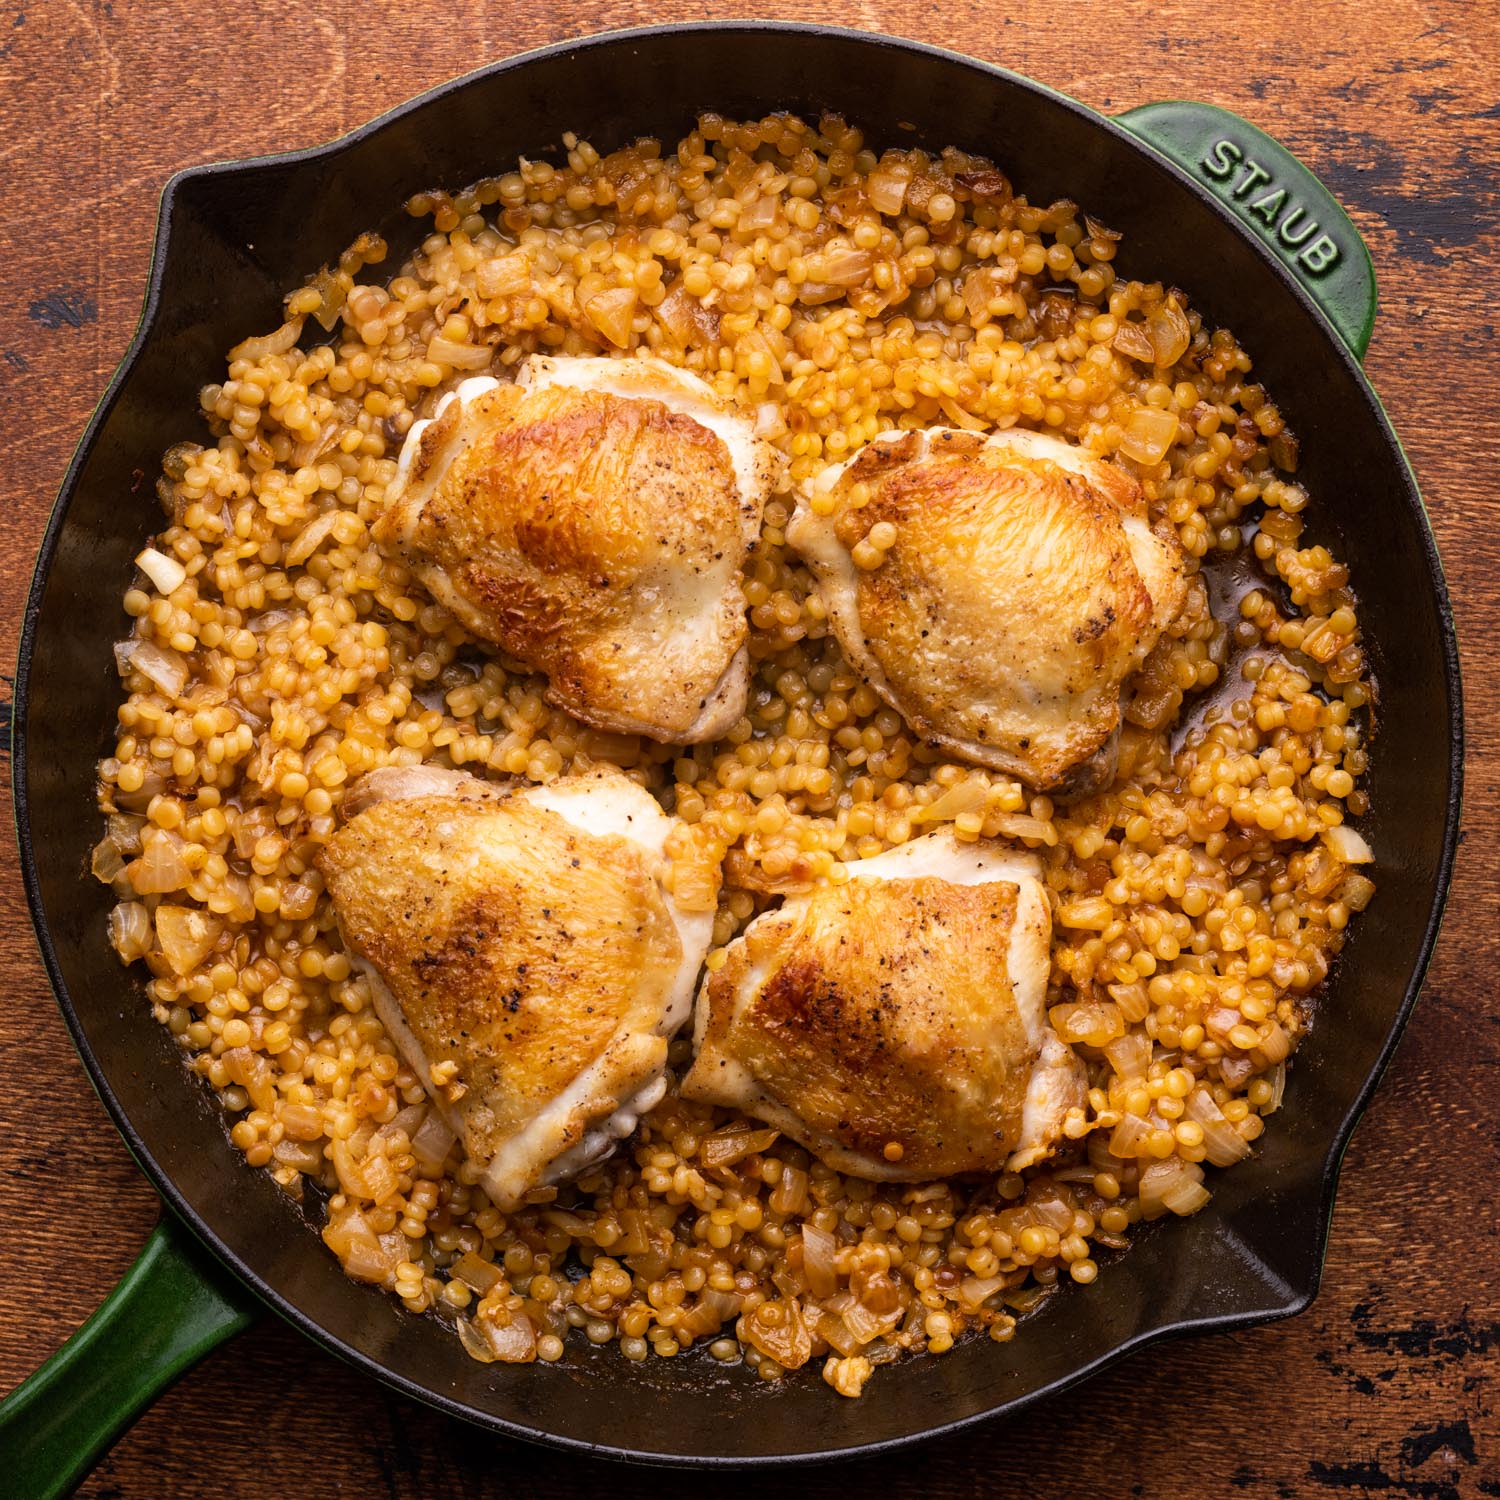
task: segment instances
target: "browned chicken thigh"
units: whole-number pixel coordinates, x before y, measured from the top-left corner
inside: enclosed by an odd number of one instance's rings
[[[400,555],[425,585],[470,631],[546,675],[550,700],[598,728],[682,743],[714,738],[732,726],[744,710],[749,674],[742,568],[780,465],[775,452],[702,380],[656,359],[534,358],[511,385],[483,377],[465,382],[408,435],[389,507],[373,528],[378,544]]]
[[[1050,1155],[1069,1109],[1084,1102],[1083,1068],[1045,1022],[1051,918],[1035,860],[994,843],[963,843],[941,832],[849,865],[849,882],[794,897],[752,922],[699,992],[695,1027],[696,1059],[681,1088],[686,1097],[747,1111],[780,1129],[838,1170],[864,1177],[905,1181],[1021,1167]]]
[[[1038,789],[1087,790],[1113,774],[1122,689],[1181,607],[1185,594],[1182,551],[1174,536],[1151,528],[1141,489],[1122,469],[1051,437],[1017,429],[989,435],[938,428],[884,435],[845,464],[826,471],[801,498],[787,536],[812,569],[835,633],[852,666],[922,735],[973,762],[1015,775]]]
[[[319,859],[345,943],[367,976],[381,1021],[475,1162],[484,1169],[484,1189],[501,1209],[513,1208],[532,1188],[564,1180],[609,1151],[663,1095],[668,1040],[689,1013],[694,986],[712,934],[713,914],[683,912],[662,885],[672,821],[646,792],[618,771],[601,770],[511,792],[462,773],[418,766],[372,772],[349,794],[346,825],[327,843]]]

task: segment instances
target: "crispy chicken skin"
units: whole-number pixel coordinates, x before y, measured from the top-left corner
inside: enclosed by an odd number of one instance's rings
[[[545,787],[510,792],[462,773],[420,767],[372,772],[352,791],[345,810],[350,818],[325,846],[319,860],[346,946],[369,978],[377,1011],[399,1048],[484,1174],[484,1188],[502,1210],[515,1206],[533,1187],[563,1180],[608,1151],[663,1094],[668,1038],[685,1019],[712,929],[712,915],[679,912],[661,884],[671,820],[637,784],[612,769],[564,778]]]
[[[1152,529],[1140,487],[1122,468],[1045,435],[1015,429],[990,435],[935,428],[887,435],[868,445],[851,461],[825,472],[800,499],[787,538],[813,571],[837,638],[852,666],[923,736],[978,764],[1015,775],[1040,790],[1088,791],[1108,781],[1114,770],[1123,683],[1141,664],[1184,601],[1183,556],[1175,537]],[[853,551],[882,521],[894,529],[895,541],[876,567],[860,568]],[[833,498],[831,514],[816,513],[813,496]]]
[[[1049,968],[1050,916],[1034,860],[997,845],[964,844],[941,832],[850,866],[850,881],[793,898],[752,922],[699,992],[695,1027],[696,1059],[681,1088],[686,1097],[743,1110],[772,1124],[840,1171],[867,1178],[912,1180],[1021,1167],[1050,1155],[1068,1108],[1083,1103],[1082,1066],[1045,1023],[1044,1004]]]
[[[537,356],[509,386],[484,378],[463,382],[430,423],[416,424],[407,438],[390,505],[373,528],[378,545],[401,556],[435,597],[473,633],[546,675],[550,700],[597,728],[691,743],[723,734],[743,713],[749,676],[742,568],[779,468],[776,454],[704,382],[659,360],[551,359]]]

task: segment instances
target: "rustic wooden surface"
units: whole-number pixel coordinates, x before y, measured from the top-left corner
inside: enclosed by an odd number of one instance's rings
[[[0,13],[0,157],[10,292],[0,303],[0,660],[11,660],[33,554],[70,450],[137,320],[160,184],[185,164],[317,143],[460,71],[538,44],[613,26],[741,13],[841,21],[942,43],[1020,69],[1108,111],[1167,96],[1212,99],[1263,123],[1320,172],[1348,206],[1374,252],[1383,297],[1369,367],[1419,472],[1446,559],[1463,637],[1470,713],[1467,833],[1442,943],[1416,1021],[1347,1156],[1322,1295],[1308,1314],[1278,1326],[1154,1349],[1015,1422],[818,1480],[909,1496],[1500,1496],[1500,1136],[1494,1104],[1500,1089],[1500,913],[1499,680],[1489,655],[1500,628],[1500,439],[1493,276],[1500,275],[1500,9],[1495,0],[1294,0],[1236,7],[1172,0],[1066,7],[1044,0],[866,0],[845,9],[794,4],[673,9],[639,0],[425,6],[379,0],[268,0],[240,7],[49,0]],[[495,1439],[407,1404],[268,1319],[195,1369],[128,1434],[83,1488],[89,1497],[653,1495],[696,1491],[696,1477],[592,1465]],[[71,1332],[125,1269],[158,1208],[90,1090],[46,989],[6,838],[0,887],[0,1392],[19,1380]]]

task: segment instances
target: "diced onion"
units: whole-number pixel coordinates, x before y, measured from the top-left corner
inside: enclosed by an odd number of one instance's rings
[[[1054,823],[1023,814],[1000,813],[986,820],[985,829],[986,836],[997,836],[1023,840],[1032,839],[1052,847],[1058,841]]]
[[[699,1303],[717,1319],[720,1326],[731,1319],[738,1316],[744,1305],[744,1296],[739,1293],[731,1293],[710,1288],[704,1291]]]
[[[399,1185],[398,1175],[388,1158],[382,1152],[376,1151],[367,1157],[362,1165],[362,1173],[368,1197],[378,1206],[384,1203],[395,1194]]]
[[[1149,996],[1144,984],[1138,981],[1128,984],[1115,983],[1107,986],[1108,992],[1127,1021],[1133,1024],[1144,1020],[1151,1008]]]
[[[288,566],[297,566],[303,563],[311,556],[334,529],[340,514],[337,509],[331,509],[320,514],[304,526],[287,550],[284,560]]]
[[[764,334],[752,332],[741,336],[737,355],[748,361],[759,361],[746,366],[752,373],[762,374],[771,385],[784,385],[785,378],[779,358]]]
[[[965,813],[979,812],[984,808],[989,792],[989,783],[980,777],[967,777],[940,794],[935,800],[916,810],[909,818],[912,823],[951,821]]]
[[[1261,1110],[1262,1117],[1273,1113],[1280,1108],[1284,1095],[1287,1077],[1287,1064],[1283,1060],[1265,1075],[1272,1086],[1272,1095],[1270,1101]]]
[[[1318,899],[1328,897],[1342,881],[1348,867],[1330,847],[1315,848],[1307,858],[1303,878],[1303,885],[1308,894]]]
[[[1248,1055],[1233,1057],[1227,1057],[1220,1062],[1219,1069],[1221,1079],[1226,1086],[1232,1089],[1237,1089],[1246,1081],[1255,1070],[1255,1061]]]
[[[529,291],[531,286],[531,268],[529,260],[523,253],[516,252],[478,263],[475,271],[475,283],[477,292],[486,299],[513,296]]]
[[[1155,1218],[1168,1210],[1183,1217],[1195,1212],[1209,1202],[1210,1194],[1202,1185],[1203,1172],[1198,1164],[1173,1157],[1150,1164],[1141,1172],[1138,1192],[1144,1217]]]
[[[375,1132],[375,1138],[388,1143],[398,1134],[404,1134],[409,1143],[420,1125],[429,1113],[430,1106],[424,1101],[405,1107]]]
[[[323,455],[332,449],[349,428],[339,421],[333,421],[319,429],[315,437],[299,441],[293,448],[291,460],[294,467],[302,467],[315,464]]]
[[[1052,1025],[1064,1041],[1072,1043],[1080,1042],[1101,1048],[1123,1034],[1126,1026],[1118,1006],[1108,1002],[1082,1001],[1061,1004],[1051,1008],[1049,1015]]]
[[[200,445],[189,442],[181,442],[174,445],[165,452],[162,459],[162,470],[167,479],[181,482],[186,476],[187,470],[194,464],[203,450]]]
[[[163,595],[169,595],[186,580],[187,572],[180,562],[152,547],[147,547],[140,552],[135,559],[136,564],[148,577]]]
[[[1162,1196],[1162,1201],[1169,1210],[1179,1216],[1188,1216],[1197,1212],[1209,1202],[1211,1197],[1210,1191],[1200,1183],[1182,1178],[1166,1189]]]
[[[1178,417],[1175,413],[1138,405],[1125,422],[1119,451],[1127,457],[1141,464],[1154,465],[1162,460],[1177,438],[1179,427]]]
[[[351,1279],[379,1285],[386,1282],[394,1269],[391,1258],[379,1239],[372,1235],[367,1239],[362,1237],[351,1241],[342,1259],[344,1272]]]
[[[1198,1123],[1203,1131],[1203,1143],[1208,1160],[1215,1166],[1228,1166],[1249,1156],[1252,1149],[1222,1113],[1208,1089],[1200,1085],[1185,1100],[1185,1111],[1187,1118]]]
[[[592,1239],[595,1225],[593,1219],[585,1218],[574,1212],[564,1209],[549,1209],[542,1216],[545,1222],[564,1231],[573,1238],[585,1241]]]
[[[150,950],[152,943],[152,927],[151,916],[146,906],[138,902],[124,902],[113,908],[108,919],[109,940],[122,961],[127,964],[141,958]]]
[[[304,921],[311,917],[316,906],[318,892],[316,888],[304,882],[297,882],[283,888],[279,909],[282,916],[292,921]]]
[[[493,347],[486,345],[481,346],[448,339],[439,335],[430,340],[427,350],[427,358],[435,363],[447,365],[451,368],[467,370],[484,370],[491,364],[494,352]]]
[[[287,1135],[299,1141],[308,1142],[318,1140],[324,1134],[324,1124],[321,1112],[315,1105],[287,1103],[281,1107],[279,1118]]]
[[[999,171],[991,167],[984,169],[972,170],[956,173],[954,179],[956,185],[969,193],[977,200],[1009,200],[1012,192],[1010,181]]]
[[[348,273],[340,272],[324,267],[307,284],[319,293],[321,300],[319,306],[313,310],[313,315],[324,331],[331,331],[337,323],[348,294],[352,278]]]
[[[220,882],[218,891],[211,894],[208,899],[209,908],[217,914],[228,917],[233,921],[242,922],[252,920],[255,914],[251,884],[246,876],[230,870]]]
[[[1244,1021],[1238,1010],[1225,1006],[1217,1006],[1203,1018],[1205,1027],[1214,1040],[1226,1045],[1231,1031]]]
[[[141,835],[145,820],[139,815],[115,813],[108,816],[107,823],[107,837],[123,855],[128,857],[139,854],[142,848]]]
[[[341,1191],[350,1198],[364,1198],[368,1195],[362,1171],[356,1161],[348,1141],[333,1139],[328,1149],[328,1154],[335,1168]]]
[[[747,1130],[740,1126],[731,1126],[713,1132],[703,1138],[699,1148],[699,1157],[707,1167],[725,1167],[738,1162],[751,1154],[767,1150],[779,1138],[779,1132],[773,1129]]]
[[[1155,364],[1162,369],[1175,364],[1187,350],[1191,337],[1191,330],[1186,316],[1174,297],[1170,297],[1151,311],[1147,319],[1146,330],[1153,347]]]
[[[852,1348],[840,1352],[851,1352],[890,1331],[901,1321],[902,1313],[899,1304],[883,1311],[872,1309],[851,1291],[845,1291],[828,1298],[824,1305],[829,1312],[837,1315],[850,1335]]]
[[[163,894],[181,889],[192,879],[191,873],[180,852],[180,841],[166,831],[152,829],[144,835],[143,854],[126,867],[126,875],[136,893],[142,895]]]
[[[472,1357],[481,1362],[527,1363],[535,1360],[537,1339],[535,1328],[524,1311],[515,1311],[504,1326],[498,1326],[494,1320],[481,1316],[457,1320],[458,1333],[465,1349]]]
[[[1340,889],[1340,898],[1352,911],[1361,911],[1365,909],[1375,894],[1375,884],[1366,877],[1355,873],[1346,877]]]
[[[342,1263],[346,1274],[353,1279],[379,1284],[385,1283],[394,1273],[397,1256],[374,1232],[359,1210],[351,1206],[330,1215],[321,1237]],[[336,1155],[343,1142],[335,1142],[333,1150]]]
[[[245,360],[253,362],[288,352],[296,343],[301,334],[304,318],[300,316],[289,320],[272,333],[263,336],[248,338],[232,348],[229,354],[230,361]]]
[[[1127,358],[1140,362],[1155,361],[1155,348],[1143,325],[1126,320],[1121,321],[1111,341],[1112,347]]]
[[[598,293],[587,300],[583,309],[590,323],[607,339],[618,348],[627,349],[633,341],[633,321],[638,299],[636,289],[629,287],[619,287]]]
[[[122,677],[130,670],[138,671],[147,677],[167,696],[173,698],[180,696],[188,680],[189,670],[186,660],[177,652],[148,641],[130,639],[116,643],[114,648],[117,670]]]
[[[806,1206],[809,1176],[805,1170],[788,1166],[783,1169],[781,1176],[767,1201],[773,1212],[788,1215],[800,1213]]]
[[[672,1265],[672,1254],[668,1248],[672,1241],[672,1235],[664,1229],[658,1230],[651,1242],[651,1247],[638,1256],[625,1256],[625,1265],[644,1281],[659,1281],[666,1275],[667,1267]],[[646,1233],[651,1234],[648,1226]]]
[[[277,1103],[278,1093],[272,1078],[271,1064],[266,1056],[247,1047],[227,1049],[222,1057],[231,1079],[246,1090],[255,1108],[269,1112]]]
[[[971,319],[988,314],[989,304],[1006,293],[1012,277],[1008,277],[996,266],[978,267],[968,275],[963,284],[962,295]]]
[[[717,1336],[726,1320],[720,1317],[701,1300],[683,1309],[675,1327],[690,1339],[696,1339],[712,1334]]]
[[[426,1116],[411,1139],[411,1150],[417,1165],[425,1172],[435,1172],[441,1169],[456,1139],[456,1134],[434,1108]]]
[[[1055,1190],[1032,1201],[1031,1208],[1039,1223],[1063,1233],[1069,1230],[1074,1220],[1075,1210],[1073,1203]]]
[[[278,1165],[290,1167],[297,1171],[311,1173],[320,1170],[323,1163],[321,1151],[316,1147],[290,1136],[285,1136],[272,1147],[273,1158]]]
[[[1146,1076],[1152,1059],[1153,1045],[1150,1037],[1139,1031],[1132,1031],[1111,1041],[1103,1050],[1115,1073],[1121,1080],[1129,1080]]]
[[[822,1308],[812,1307],[809,1312],[810,1320],[817,1335],[839,1354],[846,1357],[856,1354],[863,1345],[851,1332],[842,1318],[835,1313]]]
[[[462,1281],[482,1296],[505,1277],[503,1268],[491,1261],[487,1261],[473,1252],[466,1252],[450,1267],[451,1275]]]
[[[1372,849],[1367,841],[1359,832],[1344,823],[1323,830],[1322,838],[1333,854],[1347,866],[1374,862],[1375,857]]]
[[[1059,910],[1058,919],[1061,926],[1083,930],[1103,930],[1116,920],[1116,909],[1103,895],[1085,898],[1065,904]]]
[[[960,1300],[970,1310],[976,1309],[993,1294],[1004,1287],[1006,1278],[1000,1275],[994,1275],[986,1278],[968,1277],[961,1282],[958,1289]]]
[[[223,929],[223,921],[199,909],[167,904],[161,904],[155,912],[156,933],[163,953],[174,973],[182,977],[195,969],[210,952]]]
[[[786,435],[787,429],[780,403],[769,401],[757,406],[754,429],[757,438],[772,439]]]
[[[736,229],[756,231],[769,228],[776,223],[780,201],[777,196],[769,194],[761,194],[742,208],[736,223]]]
[[[835,1269],[836,1239],[832,1234],[808,1222],[804,1224],[802,1235],[804,1269],[809,1289],[814,1297],[823,1298],[833,1295],[837,1289],[837,1277]]]
[[[657,319],[677,344],[685,349],[694,344],[714,344],[718,342],[720,315],[715,309],[706,307],[696,298],[687,292],[680,278],[654,310]]]
[[[650,1248],[650,1241],[644,1226],[642,1210],[638,1209],[623,1209],[618,1216],[623,1234],[612,1248],[614,1254],[620,1257],[643,1254]]]
[[[875,257],[872,251],[854,248],[828,251],[810,258],[808,266],[809,279],[839,287],[855,286],[867,279],[874,265]]]
[[[234,827],[234,841],[236,854],[243,860],[251,860],[256,845],[260,839],[275,831],[274,815],[268,806],[261,804],[241,814]],[[346,804],[344,810],[346,815],[353,816],[355,809]]]
[[[910,179],[910,169],[903,166],[895,169],[876,168],[866,179],[865,189],[870,202],[879,213],[888,216],[898,216],[902,211]]]
[[[1280,1022],[1273,1019],[1266,1022],[1266,1032],[1261,1038],[1256,1051],[1270,1063],[1280,1063],[1291,1053],[1291,1042]]]
[[[778,1305],[782,1312],[781,1322],[773,1325],[763,1322],[758,1313],[746,1314],[737,1321],[736,1330],[740,1339],[776,1361],[786,1369],[798,1369],[811,1356],[812,1340],[797,1299],[785,1298]]]
[[[953,426],[972,431],[988,431],[990,423],[967,412],[949,397],[943,396],[939,403],[944,415]]]
[[[1127,1112],[1122,1115],[1111,1137],[1109,1144],[1110,1153],[1121,1160],[1132,1160],[1140,1154],[1140,1147],[1155,1129],[1147,1118]]]
[[[122,874],[125,868],[125,861],[121,852],[114,840],[107,836],[96,845],[91,858],[91,873],[102,883],[110,885]]]
[[[842,284],[819,280],[810,279],[797,287],[797,300],[803,304],[810,306],[822,305],[836,300],[845,295],[848,289]]]
[[[1048,1287],[1034,1283],[1020,1286],[1008,1292],[1004,1299],[1004,1304],[1015,1313],[1024,1314],[1031,1312],[1049,1295],[1050,1291]]]

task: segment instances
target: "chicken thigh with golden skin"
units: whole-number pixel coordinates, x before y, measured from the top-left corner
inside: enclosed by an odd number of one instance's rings
[[[668,1041],[691,1010],[693,990],[712,936],[713,912],[684,912],[664,888],[665,843],[675,824],[645,791],[616,770],[599,770],[512,792],[463,773],[423,766],[372,771],[352,790],[344,809],[348,820],[323,849],[319,861],[346,946],[370,982],[376,1013],[483,1175],[483,1187],[499,1208],[511,1209],[533,1188],[565,1180],[606,1154],[664,1094]]]
[[[1185,601],[1182,551],[1174,535],[1152,528],[1140,486],[1124,470],[1057,439],[1018,429],[991,434],[936,428],[885,434],[845,464],[826,470],[802,497],[786,536],[814,573],[836,637],[850,663],[917,733],[975,763],[1017,776],[1038,790],[1088,791],[1113,776],[1125,681],[1141,664]]]
[[[678,742],[709,740],[725,732],[743,713],[750,676],[741,568],[759,532],[762,509],[781,471],[779,457],[705,382],[658,359],[533,358],[507,386],[485,376],[465,381],[407,435],[389,507],[374,525],[375,541],[408,564],[431,593],[473,633],[547,676],[549,699],[596,728]]]
[[[996,844],[963,842],[939,832],[849,866],[849,882],[792,898],[754,921],[729,948],[725,964],[707,977],[697,1000],[694,1064],[680,1088],[685,1097],[748,1112],[778,1128],[836,1169],[866,1179],[913,1180],[1026,1167],[1052,1154],[1068,1111],[1085,1101],[1082,1064],[1046,1023],[1045,1002],[1050,963],[1050,913],[1035,859]]]

